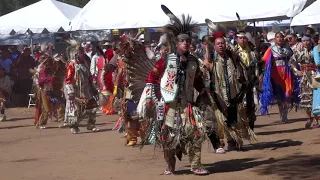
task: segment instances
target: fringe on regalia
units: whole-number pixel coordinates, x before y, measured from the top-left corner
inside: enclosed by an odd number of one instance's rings
[[[271,63],[272,49],[270,48],[268,48],[263,58],[265,61],[266,70],[264,75],[263,80],[262,89],[263,93],[260,94],[260,100],[261,106],[260,111],[262,115],[264,115],[268,113],[268,106],[272,104],[273,98],[273,92],[271,80],[271,75],[272,61]]]

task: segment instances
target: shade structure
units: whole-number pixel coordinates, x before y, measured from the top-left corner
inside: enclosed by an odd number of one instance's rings
[[[320,22],[320,1],[318,0],[316,1],[306,8],[300,13],[293,18],[291,24],[291,26],[297,26],[313,24],[319,24]]]
[[[290,25],[290,19],[285,19],[287,20],[277,21],[264,21],[256,22],[256,27],[270,27],[274,25],[275,23],[278,26],[284,27],[282,26],[289,27]],[[253,23],[248,23],[249,26],[254,26]]]
[[[70,21],[80,12],[81,8],[76,7],[71,5],[54,0],[42,0],[38,2],[25,7],[0,17],[0,34],[9,34],[13,30],[18,33],[25,33],[29,29],[35,33],[41,33],[45,28],[50,32],[56,32],[60,29],[68,30]]]
[[[54,37],[53,33],[48,33],[50,34],[36,34],[32,36],[23,34],[7,35],[0,35],[0,45],[27,45],[41,43],[45,42],[49,42],[53,43],[54,41]]]
[[[308,0],[254,0],[225,0],[221,1],[207,0],[199,0],[196,2],[192,0],[159,0],[155,1],[145,0],[122,0],[119,6],[114,6],[114,1],[108,0],[91,0],[71,22],[71,30],[87,30],[110,29],[121,29],[147,27],[160,27],[168,23],[169,19],[163,12],[160,7],[162,3],[167,6],[174,14],[179,15],[183,13],[191,15],[196,22],[200,23],[204,23],[206,18],[210,19],[214,22],[220,22],[237,21],[236,13],[237,11],[242,20],[281,20],[290,18],[301,12]]]

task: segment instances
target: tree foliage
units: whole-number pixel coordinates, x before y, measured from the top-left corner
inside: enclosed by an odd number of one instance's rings
[[[57,1],[65,2],[65,3],[80,7],[82,8],[83,7],[91,0],[59,0]]]
[[[0,0],[0,16],[1,16],[19,9],[37,2],[40,0]],[[76,6],[81,7],[81,8],[87,4],[90,0],[57,0],[59,1]]]

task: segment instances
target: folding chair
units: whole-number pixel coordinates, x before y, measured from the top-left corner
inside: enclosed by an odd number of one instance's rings
[[[29,95],[29,99],[28,108],[32,107],[30,106],[35,106],[36,104],[35,88],[35,87],[36,86],[33,86],[30,94]]]

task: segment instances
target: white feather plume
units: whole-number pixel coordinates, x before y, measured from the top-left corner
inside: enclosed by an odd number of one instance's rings
[[[212,34],[218,31],[222,31],[226,33],[227,31],[226,27],[221,24],[215,24],[209,19],[205,19],[205,21],[209,29],[209,34]]]
[[[77,45],[77,41],[73,39],[70,39],[66,40],[67,43],[73,46],[76,46]]]
[[[159,43],[166,44],[167,36],[167,34],[164,34],[160,37],[159,42]]]
[[[153,53],[149,47],[147,47],[146,50],[146,54],[149,59],[151,59],[155,58],[155,56],[154,51]]]

